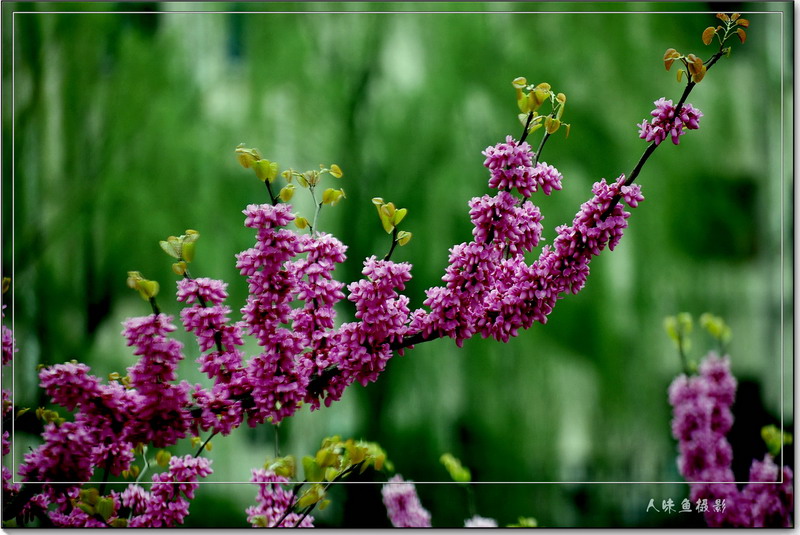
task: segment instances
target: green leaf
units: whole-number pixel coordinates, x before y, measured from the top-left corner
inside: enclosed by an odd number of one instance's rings
[[[305,479],[308,481],[322,481],[322,470],[316,462],[315,459],[309,456],[303,456],[302,463],[304,470]]]
[[[278,175],[278,166],[277,162],[271,162],[265,159],[261,159],[253,163],[252,166],[259,180],[263,182],[268,181],[272,183]]]
[[[158,242],[163,251],[170,256],[176,259],[180,259],[180,252],[177,248],[180,244],[177,242],[169,240],[176,237],[171,237],[166,240],[162,240]]]
[[[296,469],[296,464],[294,456],[279,457],[271,460],[264,464],[264,468],[273,471],[278,475],[289,479],[294,478]]]
[[[257,161],[262,159],[257,149],[254,148],[252,149],[244,147],[244,144],[241,144],[236,147],[235,152],[237,159],[242,166],[246,168],[250,168],[256,160]]]
[[[519,517],[517,524],[510,524],[506,527],[515,528],[535,528],[539,526],[535,518],[531,517]]]
[[[397,209],[393,217],[393,222],[394,226],[397,226],[403,219],[406,215],[408,211],[406,208]]]
[[[325,497],[325,491],[323,486],[319,483],[315,483],[308,488],[299,499],[298,503],[298,507],[302,509],[319,502]]]
[[[106,522],[111,516],[114,512],[115,508],[115,503],[113,498],[108,497],[100,498],[95,508],[97,513],[101,515]]]
[[[793,440],[792,434],[785,431],[782,433],[781,429],[772,424],[761,428],[761,435],[767,447],[770,454],[774,457],[778,456],[783,446],[792,444]]]
[[[329,204],[333,202],[335,198],[337,191],[332,188],[328,188],[323,192],[322,199],[322,204]]]
[[[172,456],[172,454],[167,450],[162,449],[157,452],[155,458],[157,464],[162,467],[167,467]]]
[[[398,234],[397,239],[398,245],[402,246],[406,245],[410,241],[412,237],[412,233],[407,231],[399,231]]]
[[[440,461],[444,466],[453,480],[457,482],[465,483],[471,481],[471,473],[466,467],[462,466],[461,462],[450,453],[445,453],[440,457]]]
[[[195,251],[195,241],[190,241],[192,242],[187,242],[183,243],[181,250],[182,256],[185,261],[189,263],[194,259]]]
[[[79,494],[81,501],[92,506],[96,505],[100,498],[98,489],[94,487],[90,487],[81,490]]]

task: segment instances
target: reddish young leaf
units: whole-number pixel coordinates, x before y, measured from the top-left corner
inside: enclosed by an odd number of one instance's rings
[[[731,19],[726,14],[722,13],[717,13],[716,17],[721,20],[725,22],[727,22]]]
[[[738,28],[736,32],[742,44],[743,43],[744,43],[746,39],[746,33],[742,28]]]
[[[709,27],[704,30],[704,31],[702,35],[702,40],[705,45],[706,45],[710,44],[716,32],[715,28],[713,27]]]
[[[750,24],[748,19],[739,19],[737,22],[737,24],[741,26],[746,28],[749,27],[749,23]]]

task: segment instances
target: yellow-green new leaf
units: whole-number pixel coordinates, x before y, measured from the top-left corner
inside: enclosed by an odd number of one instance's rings
[[[114,498],[104,497],[100,498],[95,508],[97,513],[101,515],[103,519],[107,521],[111,517],[114,512],[115,507]]]
[[[268,180],[271,184],[278,175],[278,166],[277,162],[271,162],[265,159],[255,161],[252,165],[259,180],[263,182]]]
[[[412,237],[412,233],[407,231],[399,231],[398,234],[397,241],[400,246],[402,246],[406,245],[410,241]]]
[[[330,168],[330,174],[336,178],[340,178],[344,175],[340,167],[336,164],[332,164]]]
[[[406,208],[402,208],[395,211],[392,222],[393,222],[394,226],[397,226],[403,219],[406,215],[407,214],[407,210]]]
[[[558,119],[554,118],[548,116],[545,120],[545,128],[548,134],[552,134],[556,132],[559,128],[562,122]]]
[[[295,218],[294,222],[297,228],[301,229],[305,229],[309,226],[309,222],[308,221],[305,217],[300,216]]]
[[[194,241],[191,241],[182,243],[181,251],[181,255],[184,260],[189,263],[194,259],[196,242]]]
[[[167,467],[172,456],[170,452],[162,449],[157,452],[155,458],[157,464],[162,467]]]
[[[81,501],[85,503],[93,506],[98,503],[100,498],[98,489],[93,487],[89,487],[80,491],[79,495]]]
[[[298,501],[298,507],[302,509],[319,502],[325,497],[325,491],[323,486],[315,482],[311,487],[307,489]]]
[[[336,195],[337,191],[332,188],[328,188],[323,192],[322,199],[322,204],[329,204],[333,202]]]
[[[237,159],[242,166],[246,168],[252,167],[253,163],[262,159],[257,149],[252,149],[244,147],[244,144],[240,144],[240,145],[236,147],[235,152]]]
[[[282,188],[279,193],[279,198],[284,202],[288,202],[292,198],[294,194],[295,188],[294,184],[288,184]]]
[[[176,237],[171,236],[166,240],[162,240],[158,242],[163,251],[170,256],[176,259],[180,259],[180,242],[178,242]]]

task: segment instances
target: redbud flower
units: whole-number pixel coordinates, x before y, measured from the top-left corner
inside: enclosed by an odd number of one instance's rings
[[[683,129],[699,129],[699,119],[704,115],[699,110],[687,103],[682,106],[679,116],[671,100],[662,98],[653,103],[657,106],[650,114],[654,117],[649,124],[645,119],[639,126],[640,130],[639,134],[640,138],[658,145],[669,135],[675,145],[679,144],[679,137],[685,133]]]
[[[277,475],[272,471],[258,469],[252,471],[252,482],[258,484],[258,492],[256,498],[258,504],[247,508],[246,512],[248,521],[255,527],[294,527],[301,518],[300,514],[293,512],[288,514],[279,526],[276,525],[293,503],[294,494],[284,489],[282,485],[290,483],[285,477]],[[314,516],[308,515],[300,523],[298,527],[313,527]]]
[[[382,495],[389,519],[394,527],[407,528],[431,527],[431,517],[429,512],[423,508],[420,502],[413,482],[405,482],[399,473],[387,481],[389,482],[382,487]]]

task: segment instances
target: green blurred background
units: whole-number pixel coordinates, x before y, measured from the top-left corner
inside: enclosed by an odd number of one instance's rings
[[[339,403],[314,413],[304,409],[281,426],[282,453],[309,455],[331,433],[380,442],[404,478],[430,482],[447,480],[438,456],[450,451],[471,468],[475,481],[540,483],[476,485],[477,512],[507,525],[521,515],[535,517],[542,526],[702,526],[701,516],[645,513],[649,498],[679,502],[689,494],[677,471],[666,388],[681,369],[677,354],[661,327],[664,316],[681,312],[721,314],[734,329],[730,355],[740,386],[732,435],[737,477],[745,479],[751,458],[764,456],[759,427],[781,421],[792,431],[793,234],[792,225],[792,12],[790,3],[694,4],[323,4],[145,3],[65,4],[3,3],[3,276],[13,276],[13,291],[3,297],[20,347],[13,370],[17,404],[36,406],[48,403],[37,387],[36,366],[75,359],[88,363],[100,377],[135,362],[120,333],[122,320],[150,310],[124,283],[129,269],[162,283],[161,310],[178,315],[170,263],[156,242],[191,227],[202,234],[192,274],[227,280],[235,317],[244,301],[247,284],[235,269],[234,255],[255,242],[240,213],[247,204],[266,202],[263,186],[236,162],[232,149],[242,141],[285,167],[303,170],[338,162],[347,199],[321,215],[321,227],[348,244],[348,260],[335,274],[346,283],[359,278],[363,257],[384,254],[389,244],[369,199],[378,195],[410,210],[404,226],[415,238],[393,258],[412,262],[414,278],[408,288],[413,308],[421,307],[425,289],[440,282],[450,246],[471,239],[467,200],[488,192],[481,150],[521,131],[510,80],[546,81],[569,97],[564,119],[573,126],[567,140],[560,131],[546,146],[542,158],[564,173],[564,190],[536,199],[545,215],[545,242],[552,242],[555,226],[570,222],[595,180],[628,174],[646,146],[636,130],[661,95],[677,100],[683,88],[661,62],[665,48],[711,56],[699,37],[718,11],[751,11],[747,40],[713,68],[688,100],[704,112],[700,130],[686,134],[678,147],[667,142],[651,157],[639,179],[646,199],[635,211],[619,248],[596,259],[586,289],[559,302],[549,320],[505,344],[474,338],[458,349],[450,339],[430,342],[392,360],[377,384],[351,386]],[[273,429],[265,427],[214,439],[212,482],[242,482],[273,453]],[[186,524],[193,526],[246,526],[244,508],[255,502],[255,485],[203,485]],[[317,525],[387,526],[377,484],[337,486],[332,506],[317,515]],[[432,484],[417,486],[435,526],[461,526],[469,514],[463,488]],[[176,334],[187,346],[182,378],[208,384],[194,364],[198,348],[192,337]],[[692,356],[697,359],[713,344],[696,328]],[[37,438],[20,433],[15,438],[16,463]],[[472,13],[311,13],[319,11],[468,11]],[[300,190],[296,208],[308,216],[312,206]],[[339,309],[341,322],[353,318],[347,301]],[[195,10],[228,13],[174,13]]]

